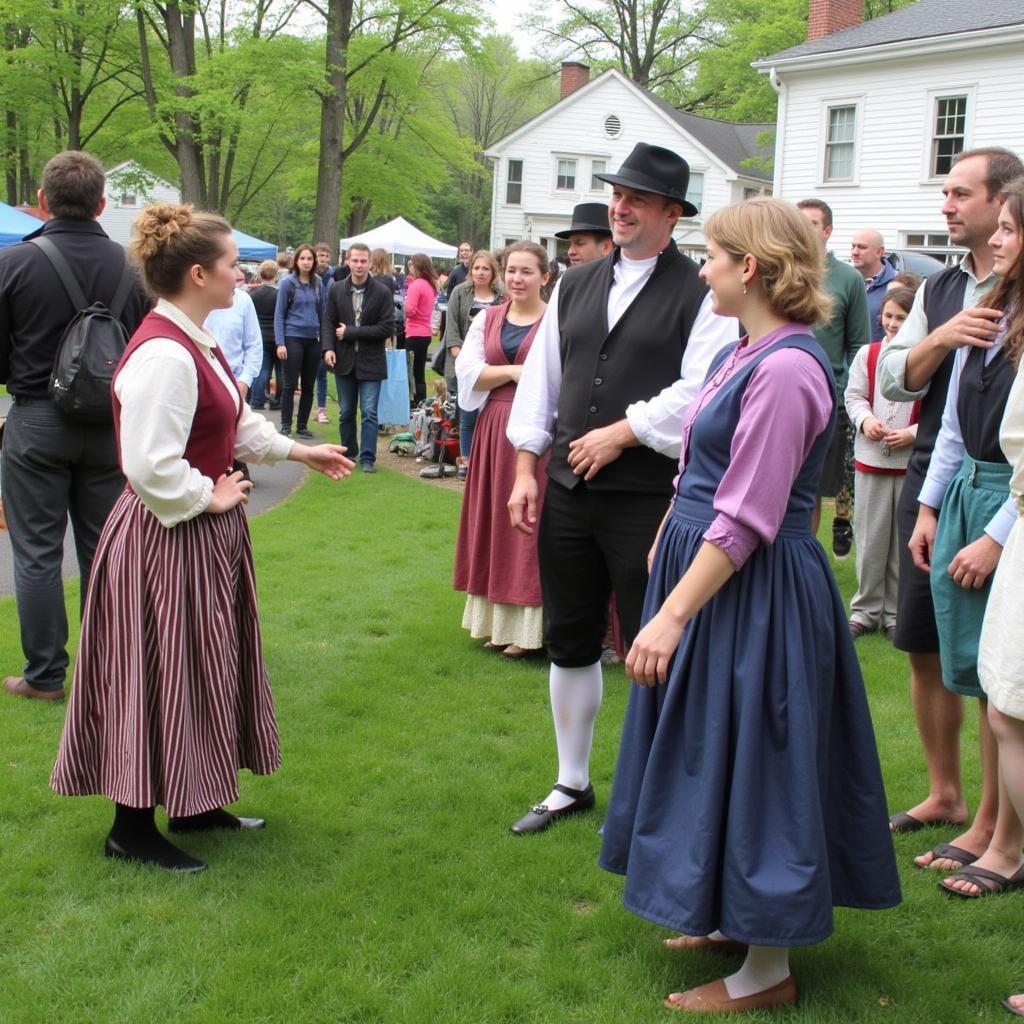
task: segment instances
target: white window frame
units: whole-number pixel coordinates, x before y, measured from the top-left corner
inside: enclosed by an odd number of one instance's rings
[[[929,90],[926,94],[925,123],[926,127],[922,157],[922,173],[921,182],[926,185],[944,181],[945,174],[934,175],[932,168],[932,159],[938,104],[939,100],[957,97],[966,97],[966,112],[964,128],[964,150],[972,149],[973,143],[976,84],[968,84],[963,86]]]
[[[862,144],[864,96],[859,95],[828,98],[821,101],[818,156],[818,186],[829,189],[858,187]],[[850,178],[836,179],[827,179],[826,173],[828,150],[828,135],[831,111],[836,108],[854,107],[854,128],[852,174]]]
[[[577,155],[555,153],[554,158],[553,192],[563,194],[568,193],[575,194],[579,192],[581,158]],[[560,186],[558,182],[560,175],[559,166],[562,161],[570,161],[574,164],[573,179],[573,187]]]
[[[599,195],[608,195],[609,185],[605,182],[599,181],[595,183],[594,178],[595,173],[607,173],[610,158],[597,156],[590,159],[590,186],[589,190],[592,194]],[[595,170],[595,163],[602,163],[604,166],[598,171]]]
[[[700,175],[702,186],[699,205],[698,212],[691,217],[686,217],[685,214],[683,219],[695,220],[702,218],[704,211],[706,192],[706,188],[708,177],[707,172],[707,168],[691,166],[689,177],[691,181],[695,175]]]
[[[523,179],[525,175],[525,159],[521,157],[517,158],[513,157],[508,157],[505,162],[505,182],[504,205],[509,206],[522,206],[523,200]],[[510,164],[514,162],[519,163],[520,180],[516,181],[510,181]],[[508,197],[510,184],[519,186],[519,200],[516,202],[511,202]]]

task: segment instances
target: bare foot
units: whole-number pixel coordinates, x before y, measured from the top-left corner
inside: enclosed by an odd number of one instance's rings
[[[986,850],[972,866],[993,872],[1007,879],[1012,878],[1024,863],[1024,858],[1018,857],[1012,859],[1007,857],[1003,854],[990,848]],[[954,876],[941,882],[946,888],[971,895],[982,895],[984,890],[982,886],[966,878]]]
[[[747,945],[724,937],[681,935],[664,939],[663,943],[666,948],[673,951],[685,951],[702,950],[726,953],[735,952],[742,953],[747,951]]]
[[[1024,1015],[1024,994],[1010,995],[1003,1001],[1005,1006],[1013,1012]]]
[[[992,831],[984,829],[976,829],[972,827],[960,836],[950,841],[950,844],[980,857],[987,851],[992,836]],[[949,858],[935,857],[931,849],[919,855],[914,857],[914,863],[921,868],[931,868],[944,871],[955,871],[961,869],[963,865]]]
[[[918,821],[926,824],[948,822],[955,824],[964,824],[967,819],[967,808],[962,796],[956,799],[946,801],[936,797],[930,796],[905,812]],[[958,841],[954,845],[961,845]]]

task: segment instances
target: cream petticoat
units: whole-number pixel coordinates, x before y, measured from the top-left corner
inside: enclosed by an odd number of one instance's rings
[[[987,604],[980,642],[978,671],[981,684],[993,706],[1008,717],[1024,720],[1024,519],[1018,518],[1012,528],[998,564]]]
[[[526,650],[535,650],[543,646],[543,607],[493,603],[483,596],[468,594],[461,625],[470,631],[473,638],[488,638],[496,645],[502,646],[514,644]]]

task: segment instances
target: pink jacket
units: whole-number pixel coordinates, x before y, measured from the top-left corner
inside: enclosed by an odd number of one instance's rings
[[[432,313],[436,297],[436,291],[426,279],[417,277],[410,282],[407,288],[405,304],[405,337],[432,337]]]

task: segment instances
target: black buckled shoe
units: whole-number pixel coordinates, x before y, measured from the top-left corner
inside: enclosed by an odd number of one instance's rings
[[[595,806],[595,793],[591,783],[583,790],[577,790],[555,783],[554,789],[572,798],[573,802],[563,808],[551,809],[545,804],[535,805],[530,811],[511,826],[511,831],[515,834],[521,835],[541,832],[547,829],[558,819],[590,810]]]

